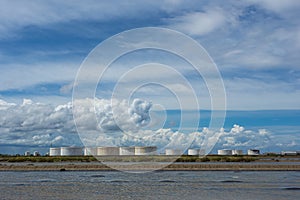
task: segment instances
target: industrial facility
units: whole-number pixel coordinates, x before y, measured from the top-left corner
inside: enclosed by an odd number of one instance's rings
[[[135,156],[154,155],[158,155],[157,148],[156,146],[125,146],[119,147],[113,146],[115,147],[109,147],[51,147],[49,150],[49,156],[83,156],[81,155],[88,156],[92,155],[95,156]],[[185,150],[179,149],[172,149],[166,148],[164,154],[164,155],[175,156],[185,155],[196,156],[204,156],[206,152],[204,149],[194,148],[189,149]],[[233,149],[221,149],[217,151],[217,155],[244,155],[243,150]],[[256,149],[247,149],[247,155],[260,155],[260,150]],[[282,155],[298,155],[299,153],[298,151],[292,152],[287,151],[285,152],[281,152]],[[38,152],[34,152],[34,156],[40,155]],[[30,152],[25,152],[25,155],[30,155]]]
[[[87,156],[91,155],[98,156],[115,156],[122,155],[120,156],[131,155],[157,155],[157,147],[155,146],[140,146],[136,147],[132,146],[130,147],[84,147],[86,148],[80,147],[51,147],[49,150],[49,156],[79,156],[83,155]]]

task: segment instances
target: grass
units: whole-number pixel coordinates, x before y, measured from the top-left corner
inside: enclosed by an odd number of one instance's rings
[[[6,156],[2,157],[1,155],[0,160],[0,161],[5,162],[76,162],[86,162],[97,161],[94,157],[90,156],[57,156],[53,157],[43,156],[35,156],[37,157],[29,156]]]
[[[147,156],[100,156],[96,158],[92,156],[55,156],[51,157],[47,156],[18,156],[0,155],[0,162],[91,162],[99,160],[99,161],[114,162],[175,162],[234,162],[243,162],[266,161],[266,160],[273,161],[278,161],[283,158],[285,159],[296,158],[294,157],[300,158],[300,156],[292,156],[270,155],[250,156],[246,155],[236,156],[228,156],[210,155],[202,157],[194,156],[183,155],[179,157],[177,156],[167,156],[163,155]]]

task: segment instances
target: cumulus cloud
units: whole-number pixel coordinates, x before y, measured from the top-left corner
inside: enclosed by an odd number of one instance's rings
[[[28,144],[45,145],[63,143],[72,144],[72,142],[78,143],[79,137],[78,139],[76,128],[74,123],[72,110],[73,106],[71,102],[56,106],[49,104],[36,103],[29,99],[24,99],[22,103],[20,104],[9,103],[3,100],[0,101],[0,128],[2,135],[0,143],[7,143]],[[77,118],[77,124],[83,129],[87,131],[92,130],[98,132],[110,133],[116,131],[134,131],[141,127],[145,126],[149,123],[150,119],[149,111],[151,107],[151,103],[138,99],[133,100],[132,104],[128,105],[125,101],[114,101],[115,105],[115,109],[112,109],[111,100],[97,99],[76,100],[80,105],[78,112],[80,117]],[[96,112],[97,121],[96,122],[94,116]],[[89,107],[95,103],[95,107]]]
[[[79,136],[85,146],[104,146],[113,145],[120,146],[143,145],[155,145],[162,149],[167,148],[179,148],[184,149],[190,147],[204,148],[209,152],[214,146],[217,148],[235,148],[245,150],[249,148],[255,148],[266,149],[270,147],[278,145],[273,142],[272,137],[272,133],[265,129],[253,130],[248,130],[239,125],[234,125],[231,129],[227,131],[223,128],[216,132],[204,128],[200,131],[189,133],[185,133],[163,128],[152,130],[149,126],[151,119],[150,111],[152,103],[139,99],[135,99],[130,103],[124,100],[114,101],[102,99],[80,99],[75,103],[78,114],[74,116],[81,116],[76,120],[79,131]],[[51,144],[59,146],[66,145],[81,145],[74,123],[72,110],[75,106],[70,103],[55,106],[48,104],[43,104],[34,102],[26,98],[21,104],[14,104],[0,100],[0,144],[11,145],[50,146]],[[297,140],[293,140],[290,145],[297,146]]]
[[[235,124],[230,131],[226,132],[223,132],[219,140],[218,145],[221,148],[235,148],[240,149],[238,148],[244,149],[251,148],[266,149],[272,142],[270,138],[271,134],[265,129],[260,129],[257,131],[250,130],[246,130],[245,128],[239,125]]]
[[[130,105],[126,100],[118,100],[114,99],[112,100],[100,99],[94,98],[96,99],[80,99],[74,101],[74,113],[76,124],[79,129],[88,130],[96,130],[100,132],[130,131],[135,131],[142,127],[147,125],[150,121],[150,117],[149,112],[152,105],[151,102],[147,102],[143,100],[139,99],[134,99]]]

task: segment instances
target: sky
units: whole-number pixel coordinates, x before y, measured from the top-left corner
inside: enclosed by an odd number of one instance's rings
[[[194,1],[172,0],[150,1],[44,1],[18,1],[0,0],[0,134],[0,150],[10,146],[22,146],[29,147],[77,143],[78,139],[72,139],[76,133],[72,116],[72,90],[78,70],[91,51],[102,42],[118,33],[135,28],[150,27],[168,28],[185,34],[200,44],[209,55],[217,67],[224,83],[227,110],[300,110],[300,57],[298,56],[300,48],[300,2],[296,0],[270,0],[220,1]],[[166,52],[159,52],[144,50],[123,56],[113,64],[97,89],[96,95],[101,105],[106,105],[116,80],[122,76],[121,72],[126,71],[137,65],[156,62],[172,66],[181,72],[192,86],[200,102],[200,109],[211,110],[210,96],[203,79],[188,69],[189,65],[177,57]],[[160,110],[181,109],[172,92],[157,85],[141,88],[133,97],[133,101],[141,103],[128,102],[127,108],[133,110],[130,115],[121,127],[138,127],[143,126],[152,120],[145,120],[149,114],[150,107]],[[179,83],[175,75],[161,71],[153,71],[154,68],[149,67],[137,75],[143,80],[150,74],[156,82],[163,80],[184,97],[187,87]],[[99,118],[104,127],[116,129],[109,117],[110,109]],[[122,92],[138,83],[139,79],[131,78],[130,82],[124,83]],[[267,135],[258,128],[253,133],[263,136]],[[291,140],[286,143],[298,146],[297,141]],[[233,123],[227,131],[233,133],[230,128],[236,128]],[[295,130],[299,137],[299,129]],[[186,105],[192,105],[189,101]]]

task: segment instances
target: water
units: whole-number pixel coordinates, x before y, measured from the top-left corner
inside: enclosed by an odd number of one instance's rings
[[[254,199],[272,200],[281,199],[298,199],[300,194],[300,173],[294,171],[278,172],[244,172],[222,171],[218,172],[212,171],[170,171],[136,174],[119,172],[99,171],[75,171],[55,172],[44,171],[40,172],[0,172],[0,199],[144,199],[181,199],[227,199],[243,199],[241,200]]]

